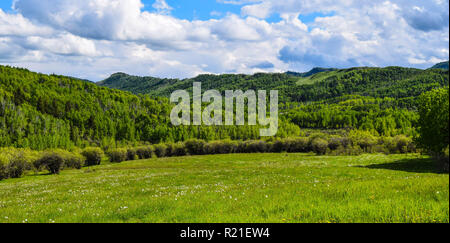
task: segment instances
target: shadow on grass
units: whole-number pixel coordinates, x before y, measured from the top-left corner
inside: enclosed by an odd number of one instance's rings
[[[26,174],[26,176],[33,177],[46,176],[53,175],[52,173],[48,172],[40,172],[36,173],[31,172],[28,174]]]
[[[428,173],[445,174],[437,167],[437,162],[431,159],[427,158],[417,158],[413,159],[404,159],[389,163],[378,164],[374,164],[365,166],[360,166],[361,168],[378,169],[392,170],[399,171],[419,173]],[[447,174],[449,172],[444,172]]]

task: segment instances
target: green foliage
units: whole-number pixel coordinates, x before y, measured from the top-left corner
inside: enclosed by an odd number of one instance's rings
[[[77,152],[71,152],[66,150],[60,149],[51,149],[53,150],[48,150],[44,152],[44,155],[49,154],[55,154],[61,157],[64,161],[64,168],[66,168],[81,169],[85,164],[85,162],[86,158],[79,153]]]
[[[176,156],[183,156],[187,154],[187,151],[185,146],[184,143],[180,142],[178,143],[169,143],[165,144],[165,155],[162,156],[166,156],[169,157]]]
[[[325,140],[321,138],[316,138],[311,141],[311,147],[314,152],[319,155],[323,155],[326,154],[328,147],[328,142]]]
[[[440,69],[449,70],[449,61],[445,61],[447,62],[442,62],[435,65],[430,69]]]
[[[284,147],[285,147],[287,152],[299,153],[304,152],[309,152],[310,150],[309,138],[294,138],[292,139],[285,140],[286,145],[285,143]]]
[[[102,149],[97,147],[89,147],[91,148],[87,148],[82,151],[82,155],[86,158],[86,165],[89,166],[100,165],[101,162],[104,156],[104,153]]]
[[[202,82],[203,89],[216,89],[220,91],[242,89],[268,90],[275,89],[280,91],[280,124],[277,137],[281,138],[301,136],[301,129],[341,129],[369,131],[372,135],[393,136],[404,134],[410,136],[416,135],[415,126],[418,121],[416,97],[423,92],[439,87],[448,87],[448,73],[442,70],[421,70],[395,67],[385,68],[359,68],[339,70],[321,70],[312,72],[307,75],[311,82],[299,82],[299,77],[286,74],[224,75],[201,75],[193,79],[177,80],[132,77],[124,74],[118,74],[98,85],[128,90],[141,95],[137,96],[124,91],[108,89],[86,81],[61,76],[37,74],[24,69],[0,66],[0,148],[9,146],[41,150],[52,148],[70,149],[77,147],[99,146],[106,150],[148,143],[175,143],[195,139],[210,141],[229,139],[234,140],[259,140],[259,126],[171,126],[169,115],[172,106],[166,98],[150,98],[149,94],[153,96],[168,96],[173,90],[180,89],[192,90],[192,82]]]
[[[424,148],[433,153],[438,154],[443,152],[449,145],[449,88],[445,89],[438,89],[422,94],[419,99],[419,110],[420,118],[418,123],[419,127],[419,136],[416,141]]]
[[[161,79],[150,77],[141,77],[131,76],[121,73],[113,75],[99,84],[102,86],[120,89],[132,92],[136,94],[149,94],[153,96],[162,96],[169,97],[172,92],[180,89],[192,91],[192,82],[201,82],[203,90],[215,89],[221,92],[228,90],[246,90],[250,89],[259,90],[279,90],[281,100],[287,101],[307,102],[339,97],[351,94],[378,97],[406,98],[416,96],[435,87],[448,86],[448,71],[437,69],[424,70],[396,67],[388,67],[386,68],[354,68],[337,70],[333,69],[314,69],[307,73],[298,75],[292,73],[284,74],[266,74],[260,73],[252,75],[203,75],[190,79],[179,80]],[[314,82],[304,82],[300,80],[305,77]]]
[[[137,154],[137,149],[133,148],[127,148],[127,160],[135,160],[139,158],[139,156]]]
[[[349,137],[355,146],[356,145],[360,146],[363,151],[368,152],[369,152],[370,147],[371,148],[378,143],[377,138],[370,133],[366,131],[362,131],[354,130],[349,133]]]
[[[111,163],[112,162],[119,163],[124,161],[128,159],[127,158],[128,153],[127,149],[123,148],[118,148],[116,149],[110,149],[108,152],[107,150],[107,155],[109,158]]]
[[[252,140],[250,141],[246,141],[238,145],[239,151],[242,153],[263,153],[270,152],[271,149],[269,147],[266,141],[258,141]]]
[[[169,152],[169,146],[171,149],[169,154],[172,156],[183,156],[187,155],[187,151],[184,143],[180,142],[168,145],[167,146]]]
[[[312,84],[302,85],[288,88],[286,94],[293,101],[298,101],[302,102],[309,101],[316,101],[338,97],[352,94],[376,97],[385,97],[400,98],[413,97],[437,87],[449,86],[448,71],[437,69],[424,70],[395,67],[390,67],[386,68],[355,68],[337,71],[336,74],[325,78]]]
[[[166,154],[167,146],[163,144],[158,144],[154,146],[154,151],[157,157],[161,158],[162,157],[166,156]]]
[[[239,151],[240,152],[242,150],[238,150],[238,145],[236,142],[229,140],[225,140],[221,141],[213,141],[206,144],[205,143],[204,149],[204,153],[207,154],[225,154],[237,152]]]
[[[59,174],[62,169],[63,169],[65,161],[63,157],[59,154],[55,152],[49,152],[44,154],[41,158],[35,161],[34,165],[37,170],[40,170],[44,168],[48,170],[51,174]]]
[[[146,159],[151,158],[154,151],[154,148],[151,146],[141,146],[136,149],[136,153],[140,159]]]
[[[25,171],[29,168],[29,164],[28,164],[26,159],[23,154],[24,153],[19,153],[11,159],[9,163],[6,166],[4,174],[6,174],[6,178],[18,178],[22,177]]]
[[[192,139],[185,142],[185,146],[188,153],[192,155],[200,155],[204,153],[204,147],[206,143],[204,140],[194,139]]]
[[[391,98],[374,98],[358,96],[347,96],[336,99],[326,100],[319,102],[315,102],[304,105],[294,105],[294,108],[289,108],[286,116],[289,121],[302,128],[325,129],[356,129],[368,131],[374,134],[378,134],[386,136],[394,136],[400,134],[414,135],[414,126],[418,119],[416,111],[405,108],[399,108],[399,101]]]
[[[26,170],[31,170],[33,166],[33,162],[40,157],[40,152],[30,150],[30,149],[3,148],[0,148],[0,180],[10,178],[17,178],[22,177]]]

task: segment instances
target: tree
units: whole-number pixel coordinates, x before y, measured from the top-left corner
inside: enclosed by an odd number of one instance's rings
[[[444,89],[436,89],[422,94],[419,98],[419,136],[416,140],[421,147],[436,155],[441,154],[449,145],[449,88]]]

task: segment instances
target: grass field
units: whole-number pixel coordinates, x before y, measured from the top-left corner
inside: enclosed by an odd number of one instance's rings
[[[416,222],[449,222],[449,174],[434,174],[434,168],[429,159],[413,155],[365,155],[354,157],[320,157],[304,154],[232,154],[228,155],[200,156],[143,160],[65,171],[58,175],[31,174],[21,179],[11,179],[0,182],[0,222],[189,222]]]

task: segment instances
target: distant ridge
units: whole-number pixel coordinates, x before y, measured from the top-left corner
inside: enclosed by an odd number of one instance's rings
[[[433,69],[442,69],[449,70],[449,61],[445,61],[447,62],[442,62],[437,64],[430,68]]]
[[[437,87],[448,86],[448,72],[444,69],[439,68],[433,69],[422,69],[391,66],[383,68],[375,67],[357,67],[345,69],[325,68],[315,68],[308,72],[302,73],[291,72],[283,73],[257,73],[252,75],[238,74],[224,74],[220,75],[206,74],[187,79],[164,79],[152,77],[143,77],[133,76],[122,73],[117,73],[97,84],[101,86],[128,91],[137,94],[147,94],[153,97],[169,97],[175,90],[185,90],[192,92],[193,82],[202,82],[202,90],[209,90],[213,89],[222,92],[226,90],[278,90],[282,101],[303,102],[318,101],[348,95],[358,95],[376,97],[392,97],[398,99],[416,97],[422,93]]]
[[[308,77],[318,73],[324,72],[335,71],[339,69],[335,68],[323,68],[317,67],[315,68],[314,68],[308,72],[302,73],[290,71],[286,72],[286,74],[298,77]]]

